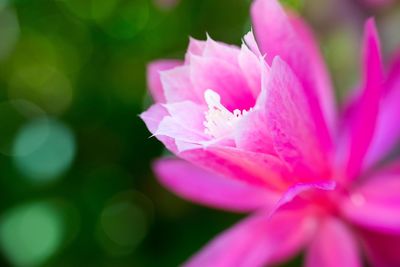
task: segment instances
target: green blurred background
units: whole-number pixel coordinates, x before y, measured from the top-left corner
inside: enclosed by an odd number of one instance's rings
[[[143,0],[0,0],[0,239],[0,266],[175,266],[181,263],[214,236],[243,217],[194,205],[176,197],[158,184],[151,170],[151,162],[165,152],[156,139],[152,138],[138,116],[152,102],[146,91],[146,63],[159,58],[182,58],[190,36],[204,40],[206,31],[214,39],[240,45],[241,36],[251,28],[248,12],[250,0],[186,0],[168,5],[160,5],[161,1]],[[355,1],[292,0],[283,2],[303,14],[316,30],[333,76],[339,98],[343,97],[342,92],[356,85],[358,79],[359,43],[363,20],[370,15],[377,15],[386,56],[399,44],[400,11],[398,5],[380,9],[366,7]]]

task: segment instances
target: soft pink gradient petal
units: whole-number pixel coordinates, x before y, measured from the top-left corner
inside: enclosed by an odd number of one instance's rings
[[[204,205],[231,211],[246,212],[262,208],[268,210],[272,208],[277,201],[278,195],[266,190],[262,187],[254,186],[228,178],[222,176],[205,170],[179,159],[164,159],[156,162],[154,168],[156,174],[162,184],[167,188],[184,198]]]
[[[169,114],[165,107],[161,104],[154,104],[147,110],[141,114],[140,113],[140,118],[144,121],[147,127],[151,133],[155,133],[157,130],[161,121],[164,117],[168,116]],[[174,139],[170,137],[164,136],[160,136],[156,138],[158,138],[170,151],[177,152],[177,148]]]
[[[317,137],[317,127],[314,123],[308,103],[301,85],[287,64],[278,57],[274,59],[271,69],[270,78],[266,86],[265,111],[265,116],[269,134],[273,140],[275,150],[279,156],[287,162],[302,182],[320,180],[325,178],[329,179],[330,175],[330,171],[327,158],[322,149]]]
[[[311,113],[315,122],[318,126],[318,138],[327,150],[331,148],[331,137],[324,117],[331,119],[335,111],[329,110],[334,106],[331,103],[323,107],[323,112],[320,104],[327,104],[330,100],[332,92],[325,92],[330,90],[331,85],[325,83],[328,77],[317,50],[315,45],[308,30],[304,27],[304,23],[299,23],[298,19],[291,21],[285,13],[278,1],[274,0],[256,0],[252,6],[251,12],[253,23],[255,36],[262,54],[266,56],[267,61],[270,65],[275,56],[280,56],[292,69],[302,84],[306,97],[311,109]],[[323,88],[316,88],[324,84]],[[295,32],[298,26],[299,33]],[[334,121],[329,121],[332,125]]]
[[[381,104],[374,135],[366,160],[366,166],[370,166],[374,163],[383,158],[387,153],[393,149],[395,144],[400,140],[400,123],[394,123],[399,119],[400,109],[399,103],[400,95],[400,50],[396,56],[395,56],[389,72],[388,78],[384,85],[386,92],[385,96]]]
[[[183,101],[188,100],[199,103],[203,103],[203,95],[198,94],[193,90],[193,86],[190,79],[190,67],[186,65],[180,66],[168,71],[163,71],[161,74],[161,82],[163,87],[165,98],[167,103]]]
[[[148,87],[152,96],[156,103],[157,102],[164,103],[165,99],[163,87],[161,83],[160,73],[163,71],[175,68],[176,67],[182,65],[182,62],[177,60],[158,60],[160,61],[155,61],[149,64],[147,68],[147,81]]]
[[[298,183],[290,187],[280,198],[276,203],[274,207],[271,211],[271,214],[275,213],[277,210],[284,209],[291,209],[301,207],[310,207],[310,203],[311,203],[307,197],[318,195],[318,193],[325,193],[336,189],[336,183],[333,181],[322,181],[324,182],[306,183]]]
[[[241,69],[246,79],[248,85],[254,97],[257,98],[260,92],[261,88],[261,70],[260,61],[258,57],[254,52],[250,50],[246,44],[243,44],[240,53],[238,57],[238,61]]]
[[[377,32],[375,23],[373,19],[369,19],[365,26],[364,55],[364,78],[363,91],[356,112],[353,124],[351,127],[349,150],[350,148],[347,166],[347,177],[350,179],[354,179],[358,175],[373,137],[380,104],[383,92],[383,73],[381,60],[379,38]]]
[[[246,115],[242,119],[238,124],[235,130],[235,141],[238,148],[254,152],[263,153],[273,155],[277,155],[277,154],[274,148],[274,144],[269,132],[268,126],[266,122],[266,117],[263,113],[258,110],[254,110]]]
[[[207,35],[207,39],[205,43],[204,49],[202,53],[203,58],[204,57],[210,57],[219,59],[237,66],[238,64],[238,58],[240,51],[240,50],[237,46],[233,45],[229,45],[224,43],[215,41],[211,37]]]
[[[360,234],[364,249],[368,260],[373,267],[395,267],[400,266],[400,235],[387,234],[383,233],[362,230]]]
[[[356,242],[348,228],[343,223],[338,220],[329,218],[322,222],[311,243],[306,254],[305,267],[337,267],[341,266],[346,267],[362,267],[361,259],[358,250]]]
[[[198,40],[192,37],[189,38],[189,43],[186,54],[185,55],[185,65],[190,64],[190,57],[193,55],[202,56],[204,50],[206,45],[206,41],[200,40]]]
[[[209,140],[209,136],[204,133],[204,128],[203,124],[205,107],[201,106],[190,101],[183,101],[185,102],[180,102],[168,104],[163,104],[170,115],[171,116],[165,116],[161,121],[157,129],[154,133],[155,136],[167,136],[172,138],[176,141],[179,141],[192,144],[197,144],[199,145],[203,142]]]
[[[347,199],[346,198],[341,206],[341,209],[346,218],[355,224],[381,231],[387,231],[391,233],[395,233],[400,234],[400,172],[396,174],[389,174],[377,175],[356,188]]]
[[[315,85],[315,89],[319,98],[319,102],[323,111],[326,121],[330,128],[332,135],[336,135],[335,131],[337,127],[337,119],[336,102],[331,79],[323,58],[320,52],[320,48],[314,37],[313,32],[305,22],[299,17],[292,15],[290,18],[292,25],[299,37],[304,43],[310,65],[310,72],[313,73],[313,77]]]
[[[248,109],[254,106],[255,99],[239,67],[232,64],[231,63],[217,58],[207,57],[191,56],[191,81],[198,95],[202,95],[207,89],[211,89],[219,94],[221,98],[221,103],[228,109],[232,111],[235,109]]]
[[[220,267],[229,267],[233,266],[250,267],[264,266],[276,263],[294,256],[305,245],[314,229],[313,225],[308,218],[301,213],[297,213],[281,212],[270,219],[267,214],[255,215],[241,222],[232,228],[226,231],[216,238],[201,251],[184,264],[185,267],[203,267],[207,266]]]
[[[227,177],[248,183],[255,186],[264,186],[271,190],[282,191],[287,190],[293,177],[289,174],[285,163],[278,158],[270,155],[260,153],[256,153],[240,149],[234,147],[211,145],[211,146],[198,149],[189,150],[178,154],[178,156],[189,161],[195,165],[202,167],[208,170],[216,172]]]

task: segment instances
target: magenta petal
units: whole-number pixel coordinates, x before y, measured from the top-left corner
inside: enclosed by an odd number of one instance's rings
[[[301,182],[313,181],[317,180],[320,181],[322,176],[329,179],[330,172],[327,157],[317,137],[317,126],[313,121],[310,109],[301,85],[298,81],[288,65],[279,58],[275,58],[271,69],[269,82],[267,83],[266,92],[265,114],[270,136],[272,137],[276,153],[289,164],[298,177],[302,179]]]
[[[303,42],[308,53],[307,55],[310,62],[311,63],[309,67],[313,77],[315,85],[315,89],[319,98],[320,104],[326,120],[332,132],[337,126],[336,123],[336,110],[335,105],[336,103],[331,79],[323,58],[320,52],[320,49],[313,35],[312,31],[306,23],[300,18],[295,16],[291,16],[290,19],[292,25],[299,37]],[[331,134],[335,134],[333,131]]]
[[[366,159],[366,165],[369,166],[379,160],[389,152],[400,139],[400,124],[395,122],[397,121],[400,113],[399,101],[400,97],[400,52],[394,57],[394,61],[391,66],[388,78],[384,85],[386,92],[385,96],[381,104],[373,140]]]
[[[379,106],[383,92],[383,73],[381,60],[379,40],[374,20],[370,18],[365,25],[364,62],[364,89],[358,106],[356,112],[350,135],[350,149],[347,167],[347,174],[350,179],[354,178],[359,172],[362,166],[366,154],[372,140],[375,128],[375,124],[378,116]]]
[[[148,87],[152,96],[156,103],[157,102],[163,103],[165,102],[165,98],[163,90],[163,87],[161,83],[160,72],[163,71],[175,68],[176,67],[182,65],[182,62],[177,60],[158,60],[160,61],[155,61],[149,64],[147,68],[147,79]]]
[[[366,231],[362,230],[360,236],[363,243],[367,258],[373,267],[395,267],[400,266],[400,235],[387,234],[370,231]]]
[[[273,264],[287,259],[293,256],[302,248],[314,229],[307,218],[302,213],[285,213],[276,214],[271,220],[267,214],[254,215],[238,224],[220,235],[187,262],[183,266],[190,267],[203,267],[207,266],[220,267],[230,267],[234,266],[249,267],[263,266]]]
[[[252,186],[246,183],[224,177],[207,171],[182,160],[174,159],[165,159],[157,161],[154,166],[155,171],[161,183],[172,191],[186,199],[205,205],[212,207],[220,208],[226,210],[242,212],[251,211],[260,208],[269,209],[274,205],[277,200],[277,195],[267,191],[262,187]]]
[[[387,173],[371,178],[354,190],[349,197],[345,199],[341,207],[342,211],[348,220],[356,224],[376,230],[400,234],[400,178],[399,173],[395,174],[391,174]]]
[[[349,229],[341,222],[335,219],[326,219],[321,225],[311,243],[306,255],[306,260],[305,267],[337,267],[341,266],[350,267],[362,267],[362,262],[358,252],[357,245]]]
[[[242,150],[237,148],[224,146],[217,146],[213,145],[211,146],[182,152],[178,156],[198,166],[217,173],[229,178],[241,181],[257,186],[264,186],[271,190],[282,191],[287,190],[288,185],[286,179],[292,178],[288,173],[286,165],[278,158],[270,155]]]
[[[312,115],[314,120],[318,125],[318,135],[326,148],[330,148],[331,140],[325,120],[327,118],[332,129],[334,125],[333,95],[327,72],[323,64],[316,45],[308,29],[305,24],[297,19],[290,20],[277,0],[256,0],[252,6],[251,12],[255,36],[262,54],[266,56],[267,61],[270,65],[275,56],[281,57],[291,68],[300,81],[304,89],[305,94],[312,110]]]
[[[324,192],[335,190],[337,184],[333,181],[322,181],[324,182],[306,183],[299,183],[292,186],[286,191],[276,203],[274,207],[271,211],[271,215],[280,209],[285,209],[289,208],[290,209],[294,207],[308,205],[311,203],[306,199],[302,199],[299,201],[294,201],[295,197],[300,197],[308,193],[308,196],[317,194],[326,191]],[[295,199],[298,200],[300,199]]]
[[[276,155],[272,138],[269,134],[269,131],[265,116],[261,111],[255,110],[246,115],[242,119],[238,124],[235,130],[235,141],[238,148],[254,152]]]

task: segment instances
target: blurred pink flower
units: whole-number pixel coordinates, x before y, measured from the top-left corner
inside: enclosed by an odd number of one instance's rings
[[[363,0],[361,1],[365,3],[364,4],[369,6],[372,7],[380,7],[389,5],[395,2],[395,0]]]
[[[302,20],[290,13],[286,14],[277,0],[255,0],[251,10],[254,32],[246,35],[241,48],[220,43],[209,38],[205,41],[190,40],[189,47],[184,61],[158,61],[150,64],[148,71],[148,85],[156,103],[141,115],[150,131],[179,158],[162,159],[156,162],[154,168],[162,184],[186,199],[209,206],[237,212],[252,212],[251,216],[223,233],[187,262],[184,266],[261,266],[275,264],[293,256],[302,249],[306,249],[305,266],[310,267],[362,266],[362,250],[373,266],[386,267],[400,266],[400,166],[398,162],[378,167],[377,163],[388,153],[400,136],[399,110],[400,92],[400,55],[386,76],[382,70],[379,43],[374,21],[368,20],[365,27],[363,81],[343,117],[337,115],[330,79],[311,31]]]

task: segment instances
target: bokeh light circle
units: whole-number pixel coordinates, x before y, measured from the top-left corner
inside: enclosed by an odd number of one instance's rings
[[[62,243],[64,227],[60,214],[53,206],[45,202],[39,202],[18,207],[11,210],[3,215],[0,220],[0,245],[3,252],[6,257],[14,266],[23,267],[38,266],[42,264],[55,253]]]
[[[32,119],[45,116],[45,112],[40,108],[34,104],[28,101],[21,99],[16,99],[14,100],[0,102],[0,122],[1,120],[0,133],[1,138],[0,141],[0,153],[7,156],[14,156],[13,145],[13,141],[17,133],[23,125]],[[37,146],[44,140],[32,140],[32,146]]]
[[[150,200],[140,193],[133,191],[124,191],[111,198],[110,200],[101,213],[99,220],[98,238],[103,248],[110,254],[116,256],[129,254],[135,249],[146,236],[150,222],[152,218],[152,205]]]
[[[63,124],[53,119],[44,118],[40,118],[32,121],[23,127],[16,136],[13,148],[15,157],[15,163],[19,170],[27,177],[36,182],[43,182],[51,180],[59,176],[68,169],[74,159],[75,153],[75,139],[73,134],[70,129]]]
[[[59,114],[65,111],[71,104],[73,97],[73,90],[72,85],[69,79],[65,74],[54,67],[45,63],[43,65],[37,64],[29,64],[27,63],[18,67],[17,67],[10,77],[10,81],[9,94],[10,98],[21,98],[28,99],[40,104],[48,113]]]

